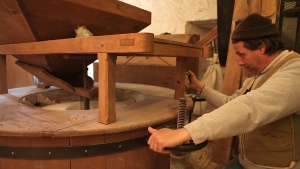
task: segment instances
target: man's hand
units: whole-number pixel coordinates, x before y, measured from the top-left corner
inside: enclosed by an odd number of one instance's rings
[[[183,128],[175,130],[167,128],[159,129],[161,130],[153,129],[152,127],[148,127],[148,130],[151,134],[150,139],[149,137],[148,143],[151,149],[157,152],[167,154],[171,151],[165,148],[170,148],[175,147],[181,145],[185,142],[191,140],[191,138],[188,132]]]
[[[193,72],[189,70],[189,71],[186,72],[187,75],[190,81],[189,86],[189,87],[194,89],[199,92],[200,91],[201,91],[204,86],[204,84],[198,80],[196,76]]]

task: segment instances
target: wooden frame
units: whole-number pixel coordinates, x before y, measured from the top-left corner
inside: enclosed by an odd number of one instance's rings
[[[7,75],[6,60],[6,55],[0,55],[0,79],[4,79],[0,81],[0,94],[8,93],[7,79]]]
[[[140,56],[168,56],[177,57],[176,71],[175,98],[185,97],[184,87],[185,89],[184,83],[186,67],[185,57],[202,57],[202,48],[201,46],[178,42],[154,38],[154,35],[150,33],[132,33],[128,34],[108,35],[82,38],[75,38],[55,40],[35,42],[14,44],[0,45],[1,67],[5,64],[2,56],[9,55],[17,55],[27,57],[24,55],[41,54],[46,54],[51,56],[51,54],[97,54],[100,61],[99,70],[99,105],[98,122],[105,124],[109,124],[116,121],[115,103],[114,99],[115,87],[115,68],[116,66],[115,61],[117,56],[126,56],[131,55]],[[2,81],[0,84],[1,93],[7,93],[7,88],[6,83]],[[76,59],[81,56],[83,60],[91,55],[75,55]],[[0,77],[6,77],[6,71],[0,71]]]

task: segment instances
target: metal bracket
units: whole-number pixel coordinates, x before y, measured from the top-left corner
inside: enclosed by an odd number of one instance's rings
[[[61,159],[80,158],[105,155],[110,154],[118,153],[144,147],[148,145],[147,142],[149,136],[145,136],[134,139],[116,142],[99,144],[95,145],[76,146],[58,147],[27,147],[5,146],[0,146],[0,157],[8,158],[21,159],[49,160],[52,159]]]

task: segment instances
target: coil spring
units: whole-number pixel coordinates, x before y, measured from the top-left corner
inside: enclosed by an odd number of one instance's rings
[[[184,124],[185,126],[186,110],[186,98],[179,98],[178,114],[177,123],[177,129],[183,128]]]

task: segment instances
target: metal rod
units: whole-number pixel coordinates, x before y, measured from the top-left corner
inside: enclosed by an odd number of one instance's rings
[[[183,128],[184,124],[185,126],[186,110],[186,98],[179,98],[178,114],[177,123],[177,129]]]
[[[88,72],[87,65],[87,60],[85,59],[83,63],[83,86],[86,90],[87,88],[87,82],[88,84],[87,79],[88,79],[87,76],[87,70]],[[90,108],[90,99],[85,97],[83,97],[83,109],[85,110],[89,110]]]

